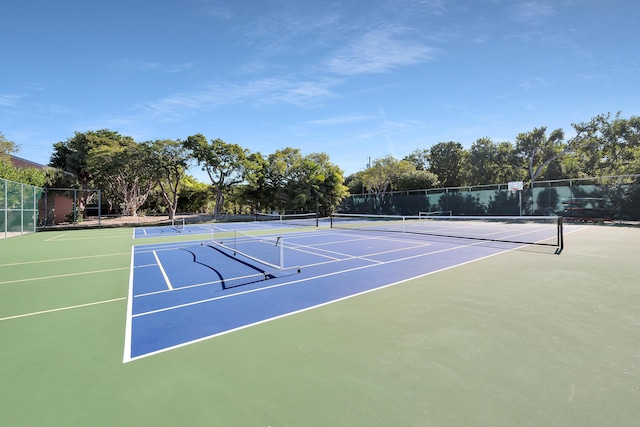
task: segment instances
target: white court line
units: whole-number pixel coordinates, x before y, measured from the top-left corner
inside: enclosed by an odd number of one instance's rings
[[[165,271],[161,262],[158,257],[156,251],[152,251],[155,258],[166,283],[170,291],[174,289]]]
[[[115,254],[93,255],[76,257],[62,258],[54,259],[38,260],[22,262],[2,264],[0,264],[0,267],[23,265],[35,264],[53,262],[69,261],[73,261],[83,259],[116,256],[128,255],[128,253],[113,253]]]
[[[133,290],[134,274],[134,270],[135,246],[131,247],[130,269],[129,282],[127,302],[127,311],[125,329],[125,337],[124,350],[123,363],[130,357],[131,353],[131,348],[132,314],[132,309],[133,301],[132,294]]]
[[[44,314],[80,308],[96,305],[125,300],[127,297],[118,298],[101,301],[71,306],[58,308],[23,314],[0,318],[0,321],[3,321],[20,318],[27,317]]]
[[[46,241],[51,241],[67,235],[70,233],[64,233],[62,234],[61,234],[57,236],[55,236],[45,240]]]
[[[108,272],[123,270],[130,268],[128,267],[120,267],[122,268],[117,268],[102,270],[97,270],[85,272],[73,273],[58,275],[37,277],[24,279],[20,279],[5,281],[0,282],[0,285],[15,283],[34,281],[41,280],[45,280],[58,278],[75,276],[93,274]]]

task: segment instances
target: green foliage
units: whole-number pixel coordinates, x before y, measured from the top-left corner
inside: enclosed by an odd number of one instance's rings
[[[200,211],[208,208],[215,194],[214,212],[259,210],[288,212],[313,211],[317,208],[324,212],[331,212],[349,192],[356,194],[368,191],[383,192],[441,187],[460,187],[528,179],[532,181],[640,173],[640,117],[623,118],[619,113],[596,115],[589,122],[572,124],[576,134],[566,142],[563,130],[557,129],[548,134],[546,126],[516,135],[515,142],[494,143],[490,138],[478,138],[467,151],[460,142],[453,141],[436,143],[429,148],[418,148],[400,161],[389,155],[374,161],[371,166],[344,179],[342,171],[323,153],[302,154],[299,149],[287,147],[267,155],[256,153],[219,139],[209,141],[201,134],[190,135],[185,141],[163,140],[141,143],[108,129],[76,133],[65,141],[54,143],[50,164],[56,172],[14,168],[6,156],[17,151],[19,145],[7,140],[0,132],[0,177],[33,185],[84,189],[102,187],[103,206],[117,207],[132,215],[142,206],[157,212]],[[211,185],[201,184],[186,175],[190,159],[194,159],[210,177]],[[81,213],[86,201],[78,200],[78,209]]]
[[[186,149],[190,151],[193,157],[208,175],[213,185],[216,196],[214,211],[214,217],[217,217],[224,205],[224,198],[230,191],[232,187],[242,182],[243,178],[243,169],[248,152],[238,145],[227,143],[221,139],[215,139],[208,143],[205,137],[201,134],[197,134],[193,136],[189,136],[183,144]]]
[[[533,182],[539,179],[555,179],[560,178],[557,176],[545,175],[545,170],[549,169],[554,170],[549,165],[570,151],[571,147],[565,144],[564,139],[564,132],[560,129],[555,129],[547,138],[546,133],[546,127],[534,128],[533,131],[519,134],[516,138],[515,155],[519,159],[521,167],[528,171],[528,178]],[[555,171],[559,170],[556,166]]]
[[[438,187],[439,183],[438,177],[434,174],[426,170],[414,170],[402,173],[397,179],[397,190],[400,191],[418,189],[424,189]]]
[[[95,178],[87,164],[89,157],[94,150],[102,149],[128,143],[133,143],[133,138],[122,136],[117,132],[106,129],[96,131],[90,131],[83,133],[76,132],[74,136],[63,142],[58,142],[53,145],[54,150],[51,157],[49,165],[53,167],[69,173],[75,177],[80,188],[87,189],[91,187]]]
[[[388,156],[370,167],[347,177],[346,182],[352,194],[360,194],[366,190],[385,191],[392,189],[426,189],[436,187],[461,187],[473,185],[496,184],[519,180],[552,180],[587,177],[598,177],[640,173],[640,117],[622,118],[619,112],[614,118],[609,114],[596,116],[586,123],[571,124],[577,134],[566,142],[563,129],[557,129],[547,134],[547,127],[536,127],[531,131],[518,134],[514,143],[508,142],[495,143],[488,137],[477,139],[467,151],[461,143],[453,141],[436,143],[429,149],[416,149],[402,160],[413,164],[416,171],[429,171],[432,175],[421,182],[412,182],[410,176],[416,172],[407,173],[394,166],[398,161]]]
[[[430,164],[429,170],[438,177],[441,186],[446,187],[454,187],[467,185],[468,181],[468,159],[469,153],[465,150],[461,143],[451,141],[449,142],[443,142],[436,144],[431,147],[429,156]]]
[[[346,177],[344,182],[348,189],[350,194],[360,194],[365,192],[363,181],[363,177],[364,171],[360,171]]]
[[[182,178],[180,184],[179,188],[178,211],[185,212],[207,212],[213,201],[210,185],[198,182],[197,180],[192,177],[187,175]]]
[[[166,140],[157,140],[150,143],[150,161],[152,164],[152,171],[154,172],[158,187],[158,192],[166,206],[169,212],[170,219],[174,217],[178,207],[180,183],[185,175],[190,157],[188,151],[180,141]]]
[[[297,149],[288,147],[265,157],[258,153],[248,156],[245,163],[245,184],[242,191],[239,195],[253,204],[256,210],[263,211],[296,212],[314,212],[318,209],[325,214],[332,212],[340,202],[348,193],[347,187],[343,185],[343,175],[341,170],[335,165],[331,163],[327,154],[323,153],[313,153],[305,156]]]
[[[153,150],[149,143],[137,143],[130,138],[125,137],[113,141],[113,144],[104,144],[91,150],[86,157],[86,170],[88,174],[94,177],[96,182],[120,203],[124,214],[135,216],[138,210],[145,202],[149,195],[156,185],[157,181]]]
[[[640,117],[622,118],[618,112],[613,119],[610,114],[598,115],[586,123],[573,124],[576,135],[572,140],[573,151],[569,162],[572,172],[585,176],[607,176],[640,173]]]
[[[0,161],[5,160],[9,161],[9,155],[17,153],[19,150],[19,146],[15,143],[6,139],[6,138],[0,131]]]
[[[33,185],[33,186],[42,187],[47,183],[47,172],[34,168],[19,168],[14,166],[8,158],[5,159],[0,159],[0,178],[16,182]]]
[[[403,159],[409,161],[415,166],[416,170],[429,170],[429,149],[417,149]]]
[[[372,166],[366,169],[362,175],[362,181],[365,188],[373,192],[380,193],[394,190],[398,188],[398,183],[402,175],[416,171],[414,164],[406,160],[397,160],[392,156],[388,155],[373,162]]]
[[[522,174],[520,168],[516,167],[517,161],[516,154],[512,145],[508,142],[503,142],[499,144],[494,143],[491,139],[486,137],[479,139],[473,143],[469,151],[469,179],[468,184],[472,185],[476,185],[507,182],[522,179]]]

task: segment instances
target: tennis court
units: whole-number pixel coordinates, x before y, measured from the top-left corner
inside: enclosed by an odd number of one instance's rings
[[[410,234],[405,221],[385,221],[385,228],[401,226],[400,233],[371,233],[372,229],[380,226],[379,222],[360,216],[350,216],[346,228],[281,234],[265,234],[286,226],[280,224],[253,222],[221,225],[218,234],[222,250],[213,236],[210,240],[140,245],[133,249],[129,315],[124,360],[128,361],[289,315],[496,254],[515,247],[514,238],[526,236],[525,241],[536,241],[541,233],[539,224],[532,231],[530,223],[475,223],[471,232],[468,218],[461,224],[449,220],[436,224],[423,220],[411,224]],[[481,229],[484,239],[437,239],[417,233],[435,231],[441,237],[445,233],[461,236],[477,237]],[[212,233],[212,226],[195,225],[174,231],[196,234],[202,230]],[[261,235],[256,237],[244,231],[263,230]],[[557,229],[551,228],[551,236],[556,237]],[[238,251],[245,257],[234,257]]]
[[[0,369],[7,383],[0,400],[3,417],[12,425],[415,425],[632,425],[640,415],[640,353],[637,346],[640,330],[637,250],[640,230],[632,227],[600,226],[565,226],[565,249],[558,255],[554,243],[548,246],[514,242],[513,231],[499,237],[485,225],[482,238],[454,238],[413,233],[405,220],[401,230],[361,230],[350,221],[342,228],[292,228],[286,225],[245,223],[212,235],[211,225],[143,229],[122,229],[40,233],[0,242],[0,333],[4,363]],[[253,279],[234,281],[247,275],[233,267],[216,271],[222,253],[209,246],[214,240],[230,248],[241,247],[235,229],[257,236],[281,255],[264,263],[233,260],[230,265],[245,264],[262,269]]]

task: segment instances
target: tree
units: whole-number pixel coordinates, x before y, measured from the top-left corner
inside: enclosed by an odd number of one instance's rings
[[[9,160],[9,156],[18,152],[20,147],[15,143],[6,139],[6,138],[0,131],[0,161],[4,160],[8,162]]]
[[[188,175],[182,178],[179,186],[178,209],[184,212],[206,212],[209,204],[213,202],[210,186],[207,184],[201,183]]]
[[[266,189],[265,193],[271,200],[266,206],[273,210],[281,212],[291,211],[295,210],[296,203],[295,199],[298,188],[293,181],[296,167],[301,164],[303,157],[300,150],[292,147],[288,147],[278,150],[267,156],[267,166],[265,170],[265,179]]]
[[[344,183],[348,188],[350,194],[360,194],[365,192],[363,184],[363,180],[362,177],[365,171],[359,171],[350,175],[345,178]]]
[[[469,162],[469,183],[472,185],[495,184],[508,182],[522,177],[519,170],[514,167],[515,159],[514,148],[512,144],[508,142],[503,142],[499,144],[494,143],[490,138],[485,137],[477,140],[472,145],[469,151],[468,164]]]
[[[176,213],[180,193],[179,188],[182,180],[186,173],[188,160],[189,157],[186,149],[180,141],[168,140],[157,140],[151,143],[151,152],[157,181],[160,191],[162,197],[165,202],[169,212],[169,218],[173,219]]]
[[[416,170],[425,170],[425,171],[429,169],[429,149],[416,149],[410,154],[404,157],[403,161],[404,160],[411,162],[415,166]]]
[[[587,176],[603,176],[640,173],[640,117],[633,116],[628,119],[621,118],[619,113],[612,119],[610,113],[596,116],[586,123],[572,124],[576,134],[572,141],[572,146],[575,150],[567,163],[575,172]]]
[[[215,196],[214,218],[217,218],[222,210],[225,196],[233,186],[243,181],[243,168],[248,152],[243,149],[238,145],[226,143],[221,139],[215,139],[209,144],[204,136],[200,134],[196,134],[187,138],[183,143],[185,148],[191,151],[193,156],[204,171],[206,171],[213,185]]]
[[[372,165],[363,172],[362,177],[363,186],[371,193],[376,193],[375,196],[371,199],[373,211],[379,213],[385,213],[389,207],[389,196],[388,192],[397,189],[400,177],[412,171],[415,171],[415,166],[407,160],[396,160],[393,156],[389,155],[375,160]]]
[[[573,150],[573,146],[564,143],[564,132],[560,129],[555,129],[547,138],[546,133],[546,127],[540,127],[526,133],[520,133],[516,138],[515,156],[519,159],[521,167],[527,171],[532,184],[543,174],[548,165]],[[555,179],[560,177],[547,175],[546,179]]]
[[[43,187],[47,181],[47,174],[45,171],[34,168],[20,168],[16,167],[7,159],[0,159],[0,179],[4,179],[24,184],[27,184],[39,187]],[[0,195],[1,198],[4,195]]]
[[[15,143],[6,139],[4,135],[0,132],[0,178],[40,187],[44,186],[47,180],[47,172],[34,168],[22,168],[14,166],[11,160],[10,156],[18,152],[20,147]]]
[[[297,206],[300,206],[301,210],[308,212],[316,212],[317,209],[321,214],[328,214],[332,213],[340,202],[348,193],[347,187],[343,185],[343,172],[337,166],[330,162],[329,156],[325,153],[312,153],[302,158],[299,164],[294,165],[294,172],[291,180],[298,188],[295,200]]]
[[[398,179],[403,174],[415,170],[415,166],[407,160],[396,160],[393,156],[389,155],[373,161],[373,165],[365,170],[362,177],[363,184],[369,191],[377,193],[384,193],[397,188]]]
[[[247,158],[245,165],[245,184],[242,191],[238,196],[251,203],[256,211],[277,211],[282,213],[301,212],[315,212],[317,208],[321,213],[326,214],[331,213],[340,202],[348,193],[347,187],[343,185],[344,178],[340,169],[330,162],[329,156],[325,153],[314,153],[304,156],[299,149],[288,147],[277,151],[265,157],[259,153],[250,154]]]
[[[397,181],[397,190],[401,191],[404,190],[414,190],[434,188],[439,186],[438,176],[426,170],[411,170],[405,172],[398,176]]]
[[[133,142],[133,138],[123,136],[116,132],[106,129],[95,131],[90,131],[83,133],[75,132],[74,136],[63,142],[58,142],[53,145],[54,150],[50,159],[49,166],[62,170],[66,174],[58,174],[57,177],[65,184],[56,186],[79,188],[83,190],[87,190],[94,186],[96,178],[95,173],[99,173],[102,168],[88,168],[88,159],[94,150],[106,147],[113,147]],[[82,213],[88,201],[85,196],[87,192],[83,191],[77,201],[77,210]],[[75,177],[75,182],[69,182],[68,173]]]
[[[446,187],[456,187],[463,186],[468,184],[468,154],[459,142],[442,142],[434,145],[430,148],[429,155],[430,164],[429,171],[433,173],[438,177],[441,186]]]
[[[269,188],[267,184],[267,180],[268,160],[259,152],[257,153],[250,153],[246,158],[243,170],[244,174],[244,184],[241,190],[237,195],[255,211],[259,211],[269,206],[272,196],[269,192]]]
[[[151,143],[136,143],[130,138],[122,138],[118,144],[113,146],[104,145],[91,151],[86,158],[86,168],[89,175],[96,177],[96,181],[120,202],[124,215],[137,216],[138,209],[145,203],[149,195],[157,184],[157,175]]]
[[[112,146],[120,144],[123,140],[132,141],[131,137],[125,137],[116,132],[105,129],[95,131],[90,131],[83,133],[75,132],[74,136],[63,142],[58,142],[53,145],[54,150],[50,159],[49,166],[60,169],[75,176],[81,189],[89,189],[93,178],[87,168],[87,157],[92,150],[105,146]]]

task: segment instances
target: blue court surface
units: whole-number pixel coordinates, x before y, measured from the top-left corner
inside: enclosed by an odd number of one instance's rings
[[[222,251],[212,244],[211,225],[187,227],[182,230],[138,229],[136,238],[189,233],[200,240],[138,245],[132,248],[132,253],[124,362],[138,359],[331,303],[496,254],[520,245],[393,233],[373,233],[322,228],[286,233],[280,239],[276,226],[250,223],[236,225],[246,231],[261,230],[266,257],[277,257],[265,264]],[[282,255],[283,265],[279,265],[278,255]]]

